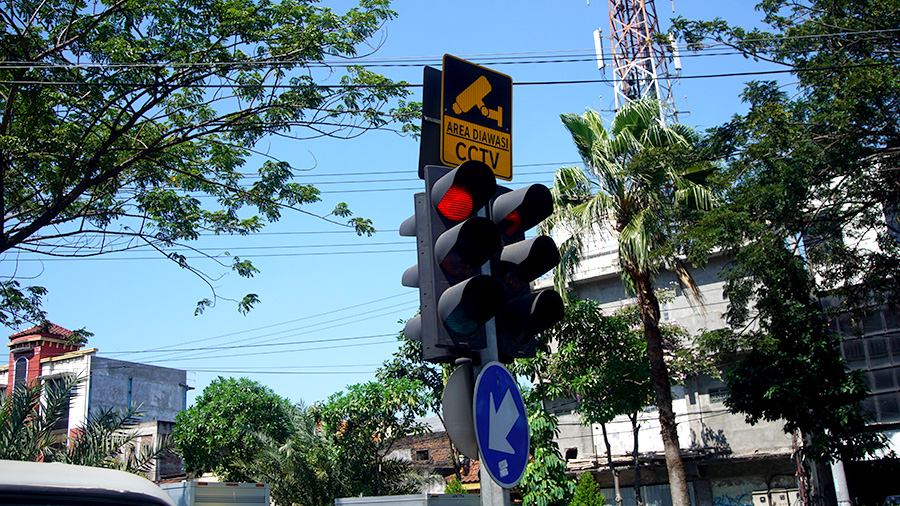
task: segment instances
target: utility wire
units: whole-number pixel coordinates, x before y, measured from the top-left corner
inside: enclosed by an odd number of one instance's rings
[[[240,342],[246,347],[252,347],[259,344],[271,342],[307,334],[329,330],[346,325],[368,321],[375,317],[381,317],[396,313],[413,311],[414,307],[409,305],[418,301],[411,301],[400,304],[330,320],[311,324],[305,326],[239,340],[226,342],[222,345],[234,344]],[[165,361],[182,360],[186,358],[178,356],[171,357],[181,352],[169,351],[164,355],[170,357],[164,360],[159,356],[156,362]],[[222,358],[234,356],[230,355],[207,357],[201,357],[194,353],[189,359],[206,358]],[[289,332],[295,332],[285,336],[263,339],[268,337]],[[373,316],[371,314],[400,307],[401,308]],[[271,352],[262,352],[257,354],[280,353],[285,350]],[[202,352],[198,355],[208,355],[209,353]],[[320,327],[331,323],[336,323],[326,327]]]
[[[363,307],[369,305],[410,295],[409,291],[353,305],[323,312],[294,319],[253,328],[218,335],[210,337],[205,337],[150,349],[152,351],[166,351],[178,346],[213,341],[259,331],[266,330],[281,326],[317,318]],[[105,352],[105,354],[120,354],[137,353],[134,351],[120,351],[116,352]],[[149,350],[140,350],[139,354]]]
[[[858,68],[865,68],[897,65],[900,61],[893,61],[805,68],[794,68],[778,70],[753,71],[694,75],[681,75],[677,79],[699,79],[756,76],[795,73],[820,72]],[[141,89],[153,88],[155,84],[117,83],[106,83],[75,81],[46,81],[24,80],[17,81],[1,80],[0,84],[8,84],[46,86],[74,86],[107,87]],[[275,89],[289,89],[297,87],[289,84],[195,84],[184,87],[200,89],[231,89],[242,88]],[[528,86],[569,85],[609,83],[617,82],[615,78],[602,78],[598,79],[514,82],[512,86]],[[388,85],[316,85],[321,88],[348,89],[385,88],[420,88],[423,84],[407,84],[396,83]]]
[[[353,59],[312,61],[304,60],[258,61],[239,60],[220,62],[172,62],[154,63],[136,62],[82,63],[51,63],[35,61],[19,61],[11,60],[0,62],[0,69],[137,68],[181,68],[185,67],[206,68],[213,68],[221,66],[236,66],[269,67],[291,65],[300,65],[313,68],[372,67],[407,67],[441,63],[443,55],[420,56],[373,57]],[[597,61],[594,47],[573,49],[509,52],[479,53],[459,56],[470,61],[478,61],[481,65],[498,64],[537,64]],[[868,30],[767,37],[734,41],[742,43],[776,42],[805,39],[827,39],[866,35],[889,34],[900,32],[900,29],[882,29],[878,30]],[[747,54],[746,51],[734,50],[732,42],[716,41],[700,44],[697,49],[689,49],[685,44],[679,43],[673,45],[679,52],[684,51],[680,58],[712,56],[726,56]],[[603,56],[603,61],[612,62],[614,58]],[[555,59],[549,60],[547,55],[556,55]],[[613,36],[603,36],[607,40],[612,40]],[[719,50],[727,47],[726,51]]]

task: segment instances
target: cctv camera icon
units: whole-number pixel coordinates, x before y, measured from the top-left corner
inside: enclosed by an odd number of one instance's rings
[[[452,107],[455,114],[463,114],[477,105],[483,116],[496,121],[498,127],[502,127],[502,107],[499,107],[495,110],[490,109],[484,105],[483,99],[491,91],[492,87],[485,76],[480,76],[479,78],[458,95]]]

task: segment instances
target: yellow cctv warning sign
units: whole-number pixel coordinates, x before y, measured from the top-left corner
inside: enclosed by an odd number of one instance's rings
[[[452,167],[468,160],[482,161],[491,167],[496,177],[505,180],[512,180],[511,141],[512,111],[512,79],[508,76],[449,55],[444,55],[442,74],[442,118],[441,157],[444,164]]]

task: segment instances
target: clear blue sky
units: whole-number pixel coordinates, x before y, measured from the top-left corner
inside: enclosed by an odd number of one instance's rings
[[[353,140],[265,141],[259,146],[299,167],[315,167],[297,180],[318,185],[324,201],[306,209],[325,215],[339,202],[347,202],[356,215],[371,218],[379,232],[368,239],[299,213],[286,211],[281,221],[257,236],[205,238],[195,246],[216,254],[230,253],[252,259],[261,272],[249,282],[211,264],[198,264],[209,272],[225,274],[214,283],[220,295],[237,298],[252,291],[263,301],[247,316],[239,315],[232,303],[222,302],[201,316],[193,316],[195,301],[211,295],[203,281],[146,251],[94,259],[26,261],[15,263],[13,254],[0,259],[0,276],[16,272],[23,284],[41,284],[50,290],[45,306],[53,323],[72,329],[84,327],[95,334],[88,344],[103,356],[186,369],[195,389],[189,401],[218,375],[251,377],[293,401],[317,402],[351,384],[373,380],[375,369],[396,350],[396,335],[418,307],[418,292],[400,286],[401,273],[415,261],[414,242],[397,234],[398,225],[413,212],[413,194],[423,186],[416,176],[419,142],[388,132],[371,132]],[[609,36],[608,6],[602,1],[567,0],[551,2],[397,0],[392,6],[399,16],[384,27],[384,43],[370,59],[393,64],[372,69],[394,79],[420,84],[423,64],[438,66],[444,52],[475,61],[513,77],[513,98],[513,187],[539,182],[549,185],[558,166],[579,164],[576,152],[558,114],[613,107],[612,85],[604,83],[568,84],[526,84],[611,78],[611,69],[601,74],[593,60],[592,31],[599,27]],[[718,49],[698,56],[683,52],[683,78],[675,87],[680,122],[701,129],[721,124],[743,107],[738,97],[745,81],[784,76],[697,77],[728,73],[757,72],[774,68]],[[760,19],[751,2],[700,1],[675,3],[676,14],[692,19],[720,17],[751,24]],[[670,2],[656,3],[663,31],[673,16]],[[349,2],[322,2],[342,11]],[[525,63],[498,64],[514,57]],[[414,88],[413,100],[421,99],[421,88]],[[151,353],[161,349],[188,350]]]

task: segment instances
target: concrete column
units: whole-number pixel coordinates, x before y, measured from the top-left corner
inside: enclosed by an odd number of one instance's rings
[[[838,506],[851,506],[851,500],[844,467],[842,460],[837,460],[831,463],[831,469],[836,499]]]

